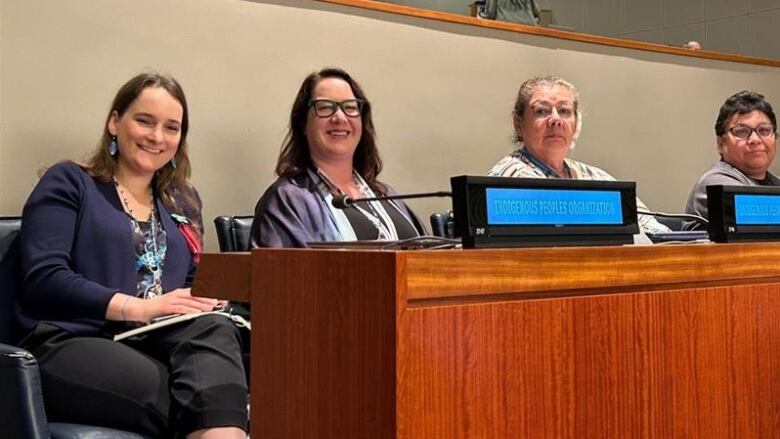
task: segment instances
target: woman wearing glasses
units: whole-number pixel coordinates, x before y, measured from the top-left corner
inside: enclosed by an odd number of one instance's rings
[[[579,95],[575,87],[567,81],[557,76],[541,76],[529,79],[520,86],[513,112],[513,120],[517,143],[517,149],[502,159],[489,171],[488,175],[497,176],[531,178],[554,178],[613,181],[616,179],[600,168],[567,158],[581,129],[581,114],[579,110]],[[648,215],[638,215],[638,224],[645,233],[668,232],[668,228]],[[645,211],[650,210],[637,198],[637,209]]]
[[[395,193],[391,187],[377,180],[382,164],[376,144],[370,104],[359,85],[345,71],[335,68],[326,68],[307,77],[301,86],[292,107],[289,129],[281,150],[275,171],[279,178],[263,195],[256,206],[251,236],[253,247],[306,247],[310,241],[394,240],[410,238],[424,234],[420,221],[404,203],[393,201],[358,202],[343,210],[332,205],[333,196],[346,195],[354,199],[376,197]]]
[[[686,213],[698,215],[708,217],[706,186],[711,185],[780,186],[780,179],[768,171],[776,155],[777,129],[776,118],[771,105],[765,100],[763,95],[748,91],[743,91],[730,96],[721,107],[715,125],[716,141],[720,159],[698,179],[689,196],[686,206]],[[693,222],[685,222],[684,229],[690,230],[704,226]]]

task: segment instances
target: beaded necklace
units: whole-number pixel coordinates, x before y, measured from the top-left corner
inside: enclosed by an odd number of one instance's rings
[[[354,208],[364,216],[376,229],[378,234],[377,240],[398,240],[398,235],[394,224],[385,210],[379,201],[369,201],[368,205],[370,212],[356,203],[349,208]],[[360,191],[362,197],[372,198],[376,196],[367,184],[357,172],[353,170],[352,177],[353,181]],[[316,168],[317,175],[334,191],[339,194],[345,194],[322,170]]]
[[[147,251],[141,258],[144,265],[152,275],[153,285],[144,294],[144,299],[150,299],[158,296],[162,294],[161,273],[161,258],[158,250],[157,233],[157,222],[155,214],[155,201],[152,195],[149,219],[151,230],[151,235],[152,251],[150,255]],[[131,207],[126,193],[116,178],[113,179],[121,200],[126,214],[128,216],[135,235],[144,236],[138,220],[137,220]]]

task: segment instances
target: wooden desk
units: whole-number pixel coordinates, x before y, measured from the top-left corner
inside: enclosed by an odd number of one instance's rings
[[[252,435],[263,438],[696,438],[780,438],[780,244],[712,244],[708,245],[395,252],[285,249],[257,249],[251,254],[204,254],[195,288],[196,293],[223,291],[222,297],[252,301]]]

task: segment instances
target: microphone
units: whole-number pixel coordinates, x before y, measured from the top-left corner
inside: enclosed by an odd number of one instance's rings
[[[416,193],[408,194],[400,194],[375,197],[361,198],[353,198],[347,195],[342,194],[334,196],[332,200],[332,205],[339,209],[344,209],[352,206],[355,202],[374,201],[401,199],[407,199],[431,197],[451,197],[453,193],[446,191],[439,191],[437,192]]]

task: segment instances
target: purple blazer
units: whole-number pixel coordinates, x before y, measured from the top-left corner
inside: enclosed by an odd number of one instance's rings
[[[317,190],[317,184],[307,172],[293,177],[281,177],[268,188],[256,205],[251,234],[251,243],[253,247],[307,247],[307,242],[318,241],[338,241],[340,235],[332,214],[325,200]],[[420,235],[426,235],[426,230],[421,221],[407,205],[399,200],[391,201],[411,222]],[[393,188],[386,184],[388,196],[396,193]]]
[[[109,301],[117,291],[133,294],[137,289],[137,277],[132,230],[113,183],[102,183],[90,176],[74,162],[61,162],[51,167],[39,181],[24,206],[20,238],[23,287],[19,300],[21,324],[31,330],[38,322],[47,322],[73,333],[88,334],[97,332],[106,324],[105,315]],[[163,264],[162,285],[166,292],[186,285],[192,267],[192,258],[183,236],[160,199],[156,197],[156,208],[167,235],[167,253]],[[201,223],[199,210],[191,221]]]

